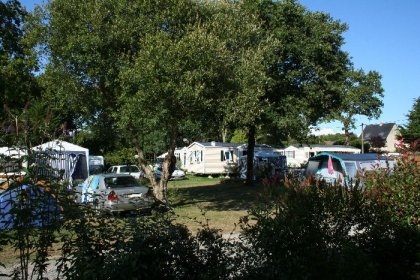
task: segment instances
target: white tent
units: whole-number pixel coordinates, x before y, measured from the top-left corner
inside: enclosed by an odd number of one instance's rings
[[[86,179],[89,175],[89,150],[80,146],[65,141],[59,140],[54,140],[35,147],[32,149],[36,152],[51,155],[48,159],[47,165],[56,170],[60,170],[65,173],[62,174],[63,178],[72,182],[75,180],[82,180]]]

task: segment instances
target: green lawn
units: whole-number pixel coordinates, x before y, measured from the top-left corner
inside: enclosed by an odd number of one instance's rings
[[[247,215],[247,211],[254,202],[256,195],[261,191],[261,185],[257,184],[253,187],[245,186],[243,180],[235,179],[226,179],[192,176],[187,179],[182,181],[170,181],[168,185],[168,199],[174,211],[178,216],[176,222],[184,224],[194,233],[201,227],[200,223],[208,224],[211,228],[219,229],[224,233],[238,232],[241,228],[235,226],[239,221],[240,217]]]

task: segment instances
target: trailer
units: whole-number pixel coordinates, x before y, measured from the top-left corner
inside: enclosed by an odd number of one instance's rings
[[[374,153],[364,154],[344,154],[323,152],[315,156],[311,157],[305,167],[304,174],[306,178],[310,177],[311,175],[317,178],[322,179],[329,183],[342,182],[340,183],[349,185],[351,181],[355,181],[358,175],[363,175],[364,172],[386,168],[393,169],[395,162],[393,158]]]

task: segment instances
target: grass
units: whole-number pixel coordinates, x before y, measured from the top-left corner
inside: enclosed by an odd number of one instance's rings
[[[170,181],[168,184],[168,198],[171,206],[177,217],[175,222],[185,224],[194,235],[202,224],[207,225],[211,228],[219,229],[224,234],[240,232],[240,228],[234,225],[239,223],[240,218],[247,215],[247,210],[251,207],[255,200],[256,195],[260,192],[261,186],[257,184],[253,187],[245,186],[243,180],[235,179],[226,179],[201,177],[191,176],[187,180],[179,181]]]

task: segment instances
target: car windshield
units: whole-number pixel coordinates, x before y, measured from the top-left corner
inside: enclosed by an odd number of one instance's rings
[[[139,172],[139,169],[135,166],[124,166],[120,168],[120,172],[122,173],[127,172]]]
[[[141,185],[139,183],[134,177],[130,176],[126,176],[122,177],[111,177],[105,178],[105,185],[109,188],[122,188],[129,187],[137,186]]]

